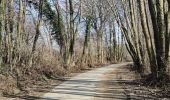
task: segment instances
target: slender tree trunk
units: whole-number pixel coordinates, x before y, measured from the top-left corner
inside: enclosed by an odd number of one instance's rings
[[[36,26],[36,32],[33,43],[32,50],[32,52],[33,54],[36,49],[36,45],[40,34],[40,22],[39,20]]]
[[[4,26],[3,22],[4,24],[4,11],[5,13],[4,8],[4,0],[0,0],[0,68],[2,63],[3,63],[2,58],[2,39],[3,37],[2,38]]]
[[[85,39],[83,48],[82,61],[84,61],[86,63],[87,63],[86,60],[87,61],[89,57],[88,56],[88,49],[90,38],[90,34],[91,24],[90,26],[91,22],[91,17],[89,16],[87,16],[86,21],[86,26],[85,35]]]
[[[168,0],[167,0],[168,2],[168,11],[166,12],[165,19],[166,30],[165,41],[165,58],[167,64],[170,60],[170,56],[169,53],[170,55],[169,49],[170,51],[170,1]]]
[[[146,46],[148,55],[150,60],[151,71],[154,76],[157,76],[157,66],[155,52],[153,48],[153,45],[151,35],[148,24],[147,25],[148,18],[147,20],[146,9],[145,11],[146,7],[145,4],[145,0],[138,0],[139,4],[140,14],[141,18],[139,19],[141,19],[142,29],[145,39]]]
[[[3,24],[4,10],[4,0],[0,0],[0,46],[1,44],[2,38],[2,34]]]
[[[39,10],[38,20],[36,24],[36,28],[35,29],[36,31],[33,43],[32,52],[33,54],[36,49],[36,45],[40,34],[40,28],[42,17],[42,13],[43,1],[41,0],[39,1],[39,5],[38,12]]]
[[[164,0],[156,0],[156,5],[152,0],[148,0],[150,13],[151,15],[151,20],[153,25],[154,35],[155,46],[156,54],[156,58],[158,66],[158,77],[162,77],[161,76],[166,74],[166,70],[167,64],[166,65],[165,60],[166,62],[165,57],[166,59],[165,54],[165,39],[166,41],[165,36],[165,21],[164,17],[165,19],[164,13],[165,15],[164,8]],[[156,15],[158,16],[155,16]]]
[[[23,9],[24,11],[23,6],[23,1],[21,0],[19,0],[19,12],[18,19],[17,32],[17,37],[16,41],[18,42],[16,42],[17,48],[18,50],[21,44],[21,35],[23,32],[22,28],[23,22]]]
[[[74,21],[73,16],[74,12],[73,7],[72,0],[69,0],[70,16],[70,32],[71,36],[70,43],[70,47],[69,50],[71,59],[74,53],[74,48],[75,40],[76,36],[74,30]]]
[[[6,51],[7,49],[7,56],[6,60],[7,58],[7,63],[10,64],[11,68],[10,67],[12,73],[13,68],[12,66],[13,54],[13,49],[14,49],[12,44],[12,40],[13,36],[11,35],[13,35],[14,27],[14,22],[13,18],[14,14],[14,1],[12,0],[8,0],[10,1],[5,1],[6,5],[5,9],[7,6],[8,8],[8,15],[5,16],[6,20],[5,18],[5,23],[6,37],[6,42],[5,43],[7,44],[5,44],[7,48]]]

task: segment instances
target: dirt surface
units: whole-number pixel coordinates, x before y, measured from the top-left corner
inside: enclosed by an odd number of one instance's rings
[[[97,91],[99,91],[103,88],[102,87],[98,87],[101,82],[103,79],[104,74],[110,71],[111,70],[115,70],[119,68],[120,66],[124,66],[130,63],[123,63],[121,64],[115,64],[105,67],[95,69],[91,71],[89,71],[85,73],[80,74],[57,86],[50,92],[46,93],[40,100],[95,100],[97,98],[103,98],[105,97],[105,93],[101,93]]]
[[[17,95],[8,95],[4,97],[5,96],[0,96],[0,100],[35,100],[41,98],[41,96],[42,96],[47,92],[53,91],[51,90],[65,81],[75,76],[76,76],[81,73],[85,73],[86,72],[95,69],[93,68],[86,68],[81,70],[80,70],[77,72],[70,73],[64,76],[63,78],[54,80],[49,80],[45,82],[38,82],[35,84],[29,87],[27,87],[27,89],[23,91],[21,91],[23,92]]]
[[[147,87],[140,84],[140,79],[139,75],[132,70],[131,69],[131,63],[123,63],[121,64],[115,64],[104,67],[94,69],[90,71],[83,71],[85,72],[80,74],[76,73],[75,73],[71,75],[73,77],[69,78],[71,77],[66,78],[69,80],[62,82],[64,81],[54,81],[50,84],[44,85],[39,84],[37,87],[32,87],[33,92],[27,95],[22,96],[18,97],[13,97],[13,99],[1,98],[0,99],[1,100],[170,100],[170,98],[162,97],[156,94],[160,91],[160,90],[156,88]]]
[[[122,66],[114,70],[108,71],[110,72],[105,73],[102,79],[103,79],[97,87],[99,87],[101,88],[99,92],[98,90],[99,93],[103,94],[104,97],[102,98],[95,98],[95,100],[170,100],[170,98],[166,97],[161,97],[158,92],[161,91],[160,89],[151,87],[142,86],[140,82],[140,75],[139,75],[134,71],[131,70],[131,66],[129,65],[127,66]]]

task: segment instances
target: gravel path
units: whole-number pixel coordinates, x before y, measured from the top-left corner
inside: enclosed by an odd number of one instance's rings
[[[101,82],[104,74],[112,70],[114,70],[113,71],[122,66],[129,64],[130,63],[123,63],[121,64],[115,64],[105,67],[95,69],[91,71],[89,71],[85,73],[80,74],[76,76],[61,84],[53,89],[52,90],[51,92],[47,93],[43,96],[41,100],[96,100],[100,98],[106,98],[104,97],[106,93],[99,93],[100,89],[102,89],[102,87],[98,87],[100,82]]]

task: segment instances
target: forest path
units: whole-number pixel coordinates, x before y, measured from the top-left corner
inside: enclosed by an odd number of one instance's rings
[[[126,99],[127,96],[124,93],[124,89],[116,85],[117,86],[113,88],[117,88],[116,92],[117,92],[115,96],[109,96],[113,93],[109,93],[112,91],[101,92],[104,91],[104,86],[102,86],[103,82],[109,82],[109,79],[108,79],[103,76],[107,76],[107,73],[111,71],[113,72],[120,68],[121,66],[125,66],[129,64],[130,63],[122,63],[120,64],[115,64],[100,68],[95,69],[91,71],[89,71],[85,73],[80,74],[57,86],[53,89],[52,90],[51,92],[44,94],[40,100],[100,100],[105,100],[109,99],[113,100],[118,99]],[[117,78],[117,77],[116,73],[114,76]],[[122,89],[123,91],[120,92],[120,89]]]

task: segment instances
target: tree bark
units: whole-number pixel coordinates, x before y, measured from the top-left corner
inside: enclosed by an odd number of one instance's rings
[[[145,11],[146,7],[145,4],[145,0],[138,0],[140,13],[141,18],[139,19],[141,19],[141,23],[143,32],[145,39],[146,46],[148,55],[149,56],[151,71],[154,76],[157,76],[157,66],[155,52],[153,48],[154,48],[153,45],[151,35],[147,21],[148,21],[146,13],[146,9]]]
[[[166,27],[165,24],[164,13],[165,15],[164,8],[164,0],[156,0],[156,4],[152,1],[154,0],[148,0],[150,13],[151,15],[151,19],[153,27],[154,33],[155,48],[156,52],[156,57],[158,69],[158,76],[156,77],[161,77],[161,76],[166,74],[166,70],[167,64],[166,65],[165,60],[166,62],[165,57],[166,59],[165,54],[165,27]]]

